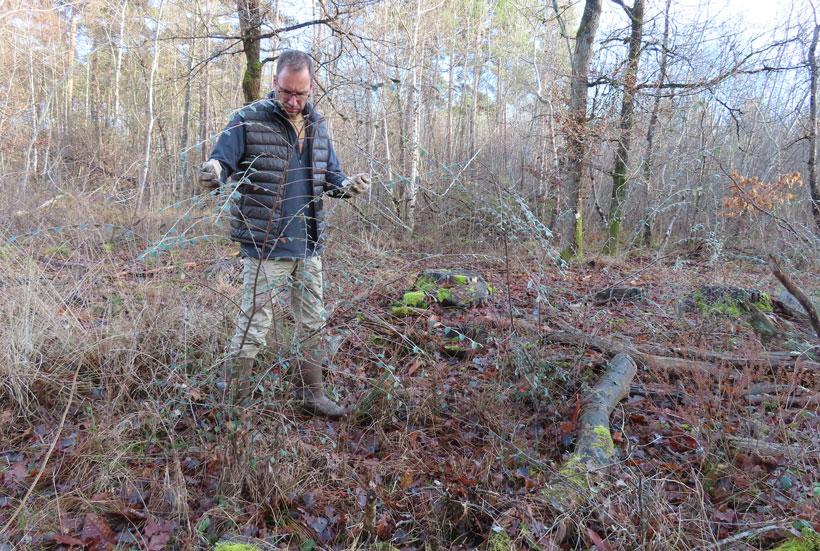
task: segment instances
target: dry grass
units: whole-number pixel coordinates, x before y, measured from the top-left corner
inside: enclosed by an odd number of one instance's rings
[[[808,493],[820,474],[810,455],[818,412],[746,404],[738,393],[761,380],[815,387],[817,373],[774,373],[762,365],[742,371],[715,367],[715,377],[701,376],[682,381],[667,373],[642,372],[636,383],[661,390],[643,402],[624,403],[611,420],[618,437],[619,462],[577,487],[556,474],[571,444],[577,397],[597,377],[604,359],[581,348],[540,346],[539,334],[556,316],[594,336],[619,336],[664,349],[671,344],[752,351],[760,349],[755,337],[732,320],[676,314],[674,303],[697,283],[737,281],[737,286],[765,284],[765,275],[744,264],[724,265],[717,271],[691,269],[692,260],[682,257],[651,265],[643,258],[602,259],[557,270],[546,265],[543,250],[520,247],[508,264],[491,250],[455,255],[451,243],[400,246],[371,230],[346,243],[337,227],[326,261],[331,332],[341,337],[330,386],[345,401],[368,395],[379,380],[384,384],[365,415],[336,422],[305,418],[289,405],[276,349],[288,347],[293,331],[283,311],[260,363],[262,375],[245,432],[230,429],[217,386],[226,341],[231,331],[239,285],[228,242],[196,244],[142,262],[136,258],[170,226],[160,215],[131,237],[124,229],[71,228],[24,237],[0,247],[0,376],[0,436],[5,444],[0,476],[0,521],[6,522],[55,437],[58,443],[30,500],[13,522],[12,537],[37,548],[46,532],[80,535],[86,513],[101,514],[115,531],[131,533],[140,542],[148,517],[174,522],[174,545],[192,549],[229,532],[268,536],[294,549],[311,540],[341,549],[372,549],[375,541],[394,539],[400,548],[471,548],[506,543],[504,549],[588,548],[600,536],[613,549],[695,549],[768,521],[818,520]],[[385,312],[423,266],[476,267],[501,289],[488,307],[464,317],[487,328],[492,340],[485,350],[465,362],[442,355],[442,326],[466,321],[449,312],[397,321]],[[738,456],[719,437],[724,432],[803,446],[808,454],[785,461]],[[651,297],[642,308],[592,306],[583,298],[596,289],[624,279],[645,286]],[[79,381],[66,426],[58,438],[55,429],[68,400],[72,374],[79,366]],[[582,493],[579,508],[563,512],[549,496],[555,491]],[[366,491],[376,492],[374,534],[365,533]],[[752,548],[763,548],[786,535],[781,529],[751,540]],[[65,210],[58,216],[79,222],[80,213]],[[783,489],[782,474],[792,472],[792,489]],[[815,291],[810,273],[800,283]],[[683,387],[684,401],[668,399]],[[507,321],[511,311],[516,320],[515,332]],[[24,461],[28,474],[13,470]],[[509,303],[504,285],[512,283]]]

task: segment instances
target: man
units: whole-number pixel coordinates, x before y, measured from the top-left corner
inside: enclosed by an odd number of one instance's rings
[[[238,195],[231,202],[230,238],[240,243],[243,259],[243,298],[235,333],[230,343],[229,363],[226,367],[227,391],[235,402],[246,402],[252,393],[251,376],[255,358],[273,321],[273,297],[280,285],[288,285],[301,348],[295,394],[305,409],[313,414],[336,418],[346,414],[345,410],[324,395],[322,365],[326,360],[319,332],[325,324],[321,257],[325,230],[324,195],[349,198],[369,190],[369,175],[360,174],[347,178],[341,171],[323,119],[307,100],[314,88],[312,59],[303,52],[288,49],[279,55],[270,100],[245,107],[229,124],[218,140],[208,161],[202,165],[198,175],[199,182],[205,189],[215,189],[229,177],[238,182]]]

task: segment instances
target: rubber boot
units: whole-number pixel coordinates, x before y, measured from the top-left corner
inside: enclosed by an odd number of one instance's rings
[[[353,408],[343,408],[325,396],[323,382],[321,356],[315,351],[309,351],[300,363],[299,372],[296,378],[297,387],[294,393],[294,397],[301,401],[300,408],[312,415],[318,415],[330,418],[339,418],[349,413]]]

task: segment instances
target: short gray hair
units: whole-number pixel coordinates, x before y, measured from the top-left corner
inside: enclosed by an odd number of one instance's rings
[[[285,67],[286,67],[294,71],[299,71],[306,67],[308,67],[310,77],[312,81],[314,75],[313,66],[313,62],[310,56],[306,53],[301,51],[289,49],[281,52],[277,60],[276,73],[277,77]]]

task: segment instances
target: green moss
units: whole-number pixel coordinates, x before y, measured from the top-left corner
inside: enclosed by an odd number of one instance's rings
[[[391,314],[396,317],[406,317],[411,316],[417,314],[411,307],[403,306],[393,306]]]
[[[691,295],[697,309],[705,313],[718,313],[735,318],[739,318],[746,312],[741,302],[735,300],[728,296],[722,298],[712,303],[706,299],[701,291],[696,291]]]
[[[774,312],[772,303],[770,297],[765,293],[760,293],[760,297],[758,301],[753,303],[759,309],[764,312],[770,313]]]
[[[213,551],[260,551],[260,549],[253,545],[237,543],[218,542],[215,547]]]
[[[457,284],[460,285],[465,285],[467,282],[467,276],[461,275],[455,275],[454,278]]]
[[[596,439],[592,446],[600,449],[602,453],[608,457],[614,456],[615,450],[614,443],[612,439],[611,434],[608,428],[603,426],[595,426],[593,429]]]
[[[434,290],[435,286],[435,284],[431,282],[426,282],[417,285],[417,288],[424,292],[429,293],[430,293]]]
[[[448,289],[444,288],[439,288],[437,291],[437,298],[438,302],[442,302],[446,299],[454,297],[453,293]]]
[[[489,537],[487,549],[489,551],[509,551],[512,547],[512,540],[505,530],[502,530],[498,532],[493,531]]]
[[[791,538],[774,550],[775,551],[820,551],[820,535],[812,530],[808,529],[803,529],[802,534],[804,539]]]
[[[445,345],[445,347],[444,347],[446,351],[452,354],[456,354],[468,352],[471,349],[457,345]]]
[[[55,247],[51,247],[45,250],[45,255],[52,257],[68,258],[74,254],[74,252],[71,248],[66,245],[62,245]]]
[[[243,79],[243,84],[247,86],[261,75],[262,69],[262,63],[259,61],[254,61],[249,65],[248,65],[244,74]]]
[[[402,299],[402,303],[407,306],[414,307],[426,308],[425,300],[426,296],[423,291],[406,292]]]

